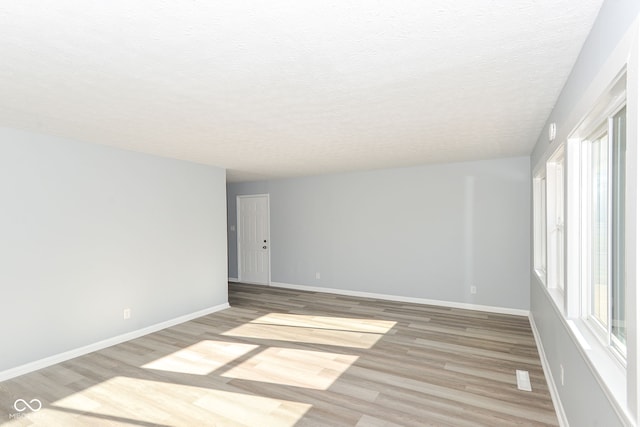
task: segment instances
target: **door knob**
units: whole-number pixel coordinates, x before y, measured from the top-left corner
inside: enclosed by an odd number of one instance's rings
[[[261,248],[266,249],[267,249],[267,246],[266,245]]]

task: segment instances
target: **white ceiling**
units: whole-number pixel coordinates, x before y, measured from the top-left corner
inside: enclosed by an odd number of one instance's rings
[[[530,153],[600,8],[602,0],[224,0],[22,0],[0,2],[0,126],[13,127],[224,167],[230,181],[238,181],[524,155]]]

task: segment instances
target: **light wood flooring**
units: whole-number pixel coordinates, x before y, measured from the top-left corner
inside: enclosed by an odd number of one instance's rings
[[[524,317],[246,285],[230,284],[230,301],[232,308],[0,383],[0,425],[7,426],[290,426],[469,426],[558,425],[528,320]],[[516,389],[516,369],[530,371],[532,392]],[[33,413],[18,398],[37,408],[38,398],[43,408]]]

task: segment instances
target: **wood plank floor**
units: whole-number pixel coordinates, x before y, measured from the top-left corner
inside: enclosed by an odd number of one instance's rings
[[[558,425],[528,320],[524,317],[246,285],[232,284],[229,291],[232,308],[41,370],[0,383],[0,425],[7,426],[343,426],[467,426]],[[517,390],[515,369],[530,371],[532,392]],[[43,406],[38,412],[15,410],[26,408],[19,398],[37,408],[37,398]]]

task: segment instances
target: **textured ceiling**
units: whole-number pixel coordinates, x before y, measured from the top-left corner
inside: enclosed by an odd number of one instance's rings
[[[230,181],[239,181],[522,155],[529,155],[600,8],[602,0],[316,0],[240,0],[218,1],[190,0],[24,0],[0,2],[0,125],[225,167]]]

